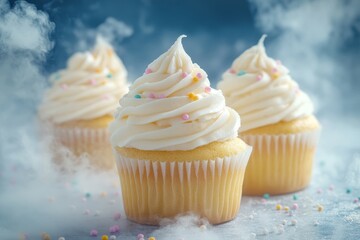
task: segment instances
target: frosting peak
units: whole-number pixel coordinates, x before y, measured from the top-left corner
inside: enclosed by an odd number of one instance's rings
[[[88,120],[104,116],[113,114],[117,106],[117,100],[127,92],[126,76],[127,74],[125,67],[114,51],[110,44],[100,37],[98,37],[94,49],[90,52],[85,52],[75,53],[68,61],[67,68],[59,71],[50,76],[50,80],[54,85],[46,92],[42,103],[39,108],[40,117],[44,120],[49,120],[58,124],[69,121],[80,120]]]
[[[144,150],[163,150],[167,151],[178,150],[190,150],[215,141],[224,141],[237,136],[237,132],[240,125],[240,118],[235,111],[225,106],[225,99],[221,92],[211,88],[206,72],[193,62],[183,48],[181,39],[185,36],[181,35],[171,47],[171,48],[148,66],[144,75],[135,80],[128,94],[121,99],[115,121],[110,125],[111,141],[113,146],[133,148]]]
[[[276,123],[282,121],[287,121],[311,115],[313,111],[313,106],[308,96],[300,90],[298,84],[293,80],[289,74],[289,70],[279,62],[267,56],[264,42],[266,35],[263,35],[257,44],[244,52],[233,63],[230,69],[223,74],[222,78],[217,87],[222,90],[225,96],[228,105],[236,110],[242,117],[242,125],[241,132],[251,129]]]

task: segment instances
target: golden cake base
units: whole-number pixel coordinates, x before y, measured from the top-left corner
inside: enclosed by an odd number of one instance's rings
[[[217,224],[229,221],[236,217],[240,206],[243,179],[246,166],[251,150],[241,139],[236,139],[225,142],[216,142],[188,151],[146,151],[116,147],[115,152],[122,190],[124,208],[128,219],[141,224],[158,225],[162,218],[172,218],[180,214],[193,213],[208,219],[210,223]],[[214,156],[216,152],[219,157]]]
[[[282,122],[242,133],[241,136],[247,144],[253,146],[253,151],[249,161],[245,175],[243,191],[244,195],[258,195],[269,194],[273,195],[291,193],[302,189],[309,185],[311,180],[313,163],[314,156],[319,136],[319,130],[320,126],[315,117],[309,117],[288,122]]]

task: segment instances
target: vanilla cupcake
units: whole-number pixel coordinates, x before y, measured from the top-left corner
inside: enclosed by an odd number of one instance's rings
[[[244,172],[251,150],[244,142],[237,137],[240,121],[239,115],[233,110],[225,106],[225,100],[221,92],[211,88],[206,72],[193,62],[184,50],[181,41],[184,36],[180,36],[170,49],[149,65],[144,74],[136,80],[130,88],[129,93],[120,100],[120,107],[117,112],[115,121],[110,125],[111,141],[116,157],[121,184],[125,211],[128,218],[138,223],[156,225],[163,218],[171,218],[177,215],[192,212],[208,219],[211,223],[216,224],[228,221],[234,218],[239,210]]]
[[[59,71],[50,76],[50,80],[53,84],[51,88],[46,91],[43,101],[39,108],[39,116],[41,120],[43,128],[47,128],[54,137],[55,143],[55,152],[59,149],[58,143],[68,148],[77,156],[83,154],[87,154],[91,165],[97,168],[104,169],[113,168],[115,164],[109,140],[108,127],[109,123],[114,119],[113,115],[118,105],[118,99],[122,97],[128,90],[126,79],[127,73],[122,62],[109,44],[99,37],[94,48],[91,52],[83,52],[74,54],[69,60],[67,64],[67,68]],[[57,156],[55,161],[62,162],[61,158]]]
[[[266,36],[264,34],[257,45],[247,50],[234,61],[230,69],[223,74],[222,80],[217,87],[222,90],[226,99],[226,103],[240,114],[242,119],[242,126],[239,131],[240,137],[253,147],[253,151],[245,175],[243,193],[248,195],[279,194],[293,192],[304,188],[310,183],[314,156],[319,134],[320,126],[313,114],[313,105],[307,94],[301,91],[298,85],[291,77],[287,68],[279,62],[267,56],[263,42]]]

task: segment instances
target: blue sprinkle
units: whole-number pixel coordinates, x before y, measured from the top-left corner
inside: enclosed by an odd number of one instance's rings
[[[347,188],[346,191],[347,194],[350,194],[352,190],[349,188]]]
[[[269,199],[270,197],[271,196],[267,193],[263,195],[264,200],[265,199]]]
[[[141,97],[142,96],[138,94],[134,96],[135,98],[140,99]]]
[[[91,196],[91,194],[90,193],[86,193],[85,196],[86,198],[90,198]]]
[[[293,196],[293,200],[298,200],[298,197],[295,193]]]
[[[110,73],[106,76],[109,78],[113,77],[112,76],[112,74]]]
[[[247,73],[243,70],[241,70],[236,74],[239,76],[245,75]]]

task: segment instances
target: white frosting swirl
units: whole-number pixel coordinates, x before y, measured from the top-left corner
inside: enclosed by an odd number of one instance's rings
[[[83,52],[74,54],[69,60],[66,69],[58,71],[50,76],[50,80],[54,85],[46,92],[42,103],[39,108],[40,119],[49,120],[55,123],[61,123],[74,120],[88,120],[107,115],[112,115],[118,105],[118,99],[122,97],[128,90],[126,80],[127,72],[122,62],[118,57],[111,46],[101,38],[99,36],[95,47],[92,52]]]
[[[242,125],[240,132],[276,123],[282,121],[288,121],[313,114],[313,105],[307,94],[300,91],[298,84],[292,79],[287,68],[283,66],[280,62],[268,57],[263,44],[266,35],[263,35],[258,44],[247,50],[234,61],[231,68],[223,74],[222,78],[217,87],[222,90],[225,97],[227,105],[235,109],[241,115]]]
[[[111,141],[113,146],[133,148],[144,150],[163,150],[167,151],[178,150],[190,150],[215,141],[223,141],[236,137],[240,122],[239,115],[233,110],[225,106],[225,99],[221,92],[211,88],[206,72],[200,68],[197,64],[193,64],[191,59],[184,50],[181,41],[185,35],[181,35],[169,50],[149,65],[144,75],[138,78],[130,88],[130,92],[120,100],[120,107],[117,112],[115,121],[110,125]]]

